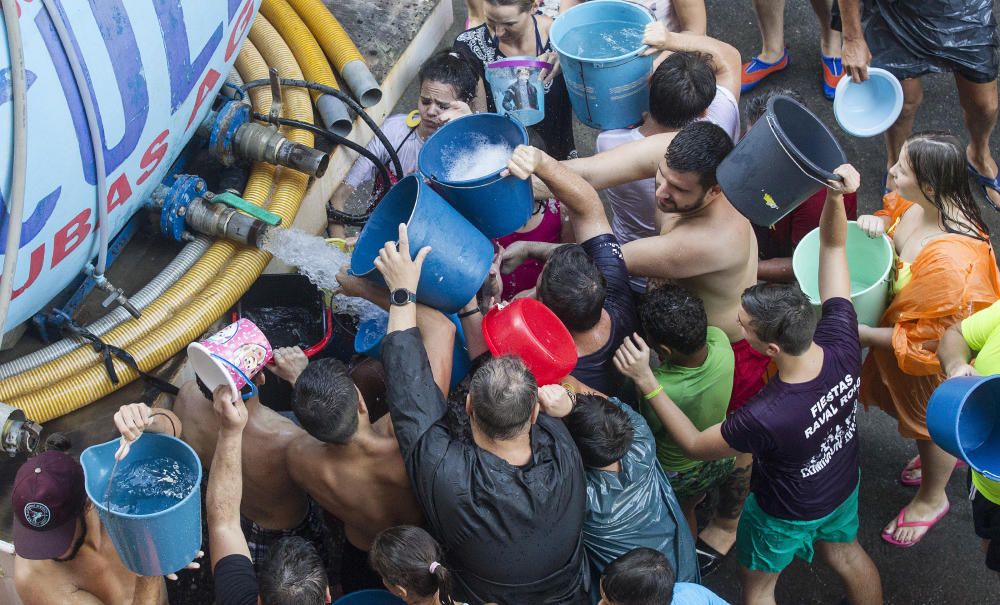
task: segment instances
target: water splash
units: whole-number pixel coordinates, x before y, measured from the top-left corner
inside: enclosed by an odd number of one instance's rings
[[[149,514],[167,509],[181,501],[194,489],[197,475],[193,469],[172,458],[162,456],[129,462],[126,460],[113,476],[109,485],[110,495],[109,509],[113,512],[128,514]]]
[[[514,149],[507,143],[492,143],[483,134],[473,134],[470,142],[464,142],[447,146],[443,151],[445,157],[450,158],[450,162],[446,164],[444,178],[449,181],[465,181],[484,177],[506,167]]]
[[[351,256],[337,247],[329,244],[322,238],[298,230],[276,228],[269,231],[261,247],[283,262],[295,267],[315,285],[321,289],[332,291],[340,288],[336,276],[342,266],[351,264]],[[384,310],[367,300],[338,294],[333,297],[334,311],[356,315],[361,321],[379,317],[385,314]]]

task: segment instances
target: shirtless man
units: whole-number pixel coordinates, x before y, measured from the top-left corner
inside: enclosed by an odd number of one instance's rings
[[[294,413],[310,436],[295,442],[288,450],[288,469],[293,479],[329,513],[343,522],[346,537],[342,565],[342,586],[345,592],[382,586],[381,578],[368,566],[368,552],[375,537],[382,530],[401,524],[419,525],[423,523],[422,512],[413,495],[389,415],[371,423],[365,399],[347,374],[347,368],[337,360],[325,359],[311,362],[294,382]],[[447,351],[447,355],[435,355],[443,362],[433,369],[436,383],[443,393],[447,393],[455,331],[454,325],[441,313],[419,313],[419,321],[425,341],[435,350]],[[338,278],[345,293],[359,295],[388,306],[387,292],[359,278],[352,278],[342,272]]]
[[[737,319],[742,291],[756,283],[758,256],[756,238],[751,224],[727,200],[716,179],[716,169],[734,145],[722,129],[710,122],[694,122],[675,135],[658,167],[656,196],[661,224],[660,235],[633,241],[622,247],[630,274],[657,279],[672,280],[694,291],[703,300],[709,323],[726,332],[734,351],[735,367],[733,390],[729,406],[730,413],[739,408],[763,386],[763,377],[769,359],[754,350],[745,340]],[[700,547],[706,568],[731,548],[742,503],[748,492],[750,455],[739,456],[730,480],[722,489],[719,513],[716,523],[702,532]]]
[[[323,547],[325,528],[320,509],[291,478],[286,461],[286,454],[292,442],[308,437],[305,432],[289,420],[261,403],[257,396],[245,401],[249,417],[243,436],[242,464],[243,474],[241,509],[241,523],[250,548],[254,565],[258,568],[266,560],[271,544],[283,537],[297,535],[314,544],[325,561],[326,553]],[[211,398],[204,395],[196,381],[189,381],[182,386],[173,406],[174,413],[185,423],[183,439],[197,452],[207,475],[214,455],[219,427]],[[294,377],[308,361],[301,352],[294,349],[277,349],[269,369],[282,378]],[[263,385],[264,376],[262,372],[253,379]]]
[[[12,494],[12,508],[14,512],[13,532],[16,551],[14,570],[15,587],[23,605],[144,605],[150,603],[167,604],[162,578],[137,576],[124,566],[93,504],[86,498],[82,466],[64,452],[50,450],[26,461],[17,473]]]

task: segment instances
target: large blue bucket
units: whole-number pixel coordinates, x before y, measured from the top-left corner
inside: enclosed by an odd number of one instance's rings
[[[929,401],[926,416],[927,425],[932,438],[942,449],[963,460],[971,467],[993,481],[1000,481],[1000,374],[991,376],[965,377],[952,378],[942,383],[932,395]]]
[[[493,239],[514,233],[530,219],[533,208],[533,196],[530,181],[511,176],[501,177],[500,173],[507,168],[507,161],[480,177],[461,180],[449,175],[456,162],[474,157],[475,150],[486,145],[504,144],[512,149],[528,143],[528,135],[523,125],[509,117],[486,113],[460,117],[442,127],[425,142],[418,155],[418,169],[430,182],[432,187],[480,231],[487,237]]]
[[[129,514],[111,511],[106,507],[109,483],[115,462],[114,456],[119,446],[119,439],[87,448],[79,458],[84,471],[86,492],[98,511],[102,521],[124,565],[134,573],[146,576],[161,576],[176,572],[194,560],[201,546],[201,506],[200,485],[202,477],[202,467],[194,450],[181,440],[163,434],[149,433],[143,435],[131,445],[130,453],[118,466],[116,473],[137,462],[152,458],[166,457],[176,461],[196,475],[193,487],[183,499],[168,508],[146,514]],[[112,493],[109,500],[116,501]]]
[[[646,48],[641,42],[646,25],[654,20],[653,15],[645,8],[623,0],[591,0],[574,7],[559,16],[552,25],[550,32],[551,44],[558,53],[573,109],[578,119],[589,126],[603,130],[628,127],[639,123],[649,106],[649,92],[648,79],[652,71],[653,58],[640,56]]]
[[[412,175],[398,182],[384,197],[370,217],[360,235],[351,258],[351,273],[384,284],[380,273],[374,266],[374,261],[387,241],[398,241],[398,224],[407,224],[411,255],[415,256],[424,245],[434,248],[423,264],[416,298],[423,303],[447,313],[454,313],[471,300],[486,280],[494,253],[493,244],[439,195],[419,178]]]
[[[355,352],[366,355],[381,362],[380,347],[387,332],[388,316],[382,316],[377,318],[365,320],[358,325],[354,343]],[[460,319],[454,314],[449,314],[448,318],[456,327],[450,382],[452,388],[458,385],[465,377],[469,371],[471,363]]]
[[[336,600],[332,605],[406,605],[405,601],[397,597],[388,591],[380,589],[369,589],[350,593]]]

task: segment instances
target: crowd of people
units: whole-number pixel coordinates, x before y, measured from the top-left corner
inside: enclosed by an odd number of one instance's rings
[[[511,156],[505,174],[531,181],[536,203],[525,226],[498,240],[489,279],[457,314],[473,369],[453,386],[453,353],[458,327],[441,312],[415,301],[422,264],[430,249],[411,250],[405,224],[374,261],[385,285],[339,272],[341,294],[365,298],[389,311],[380,361],[308,360],[299,348],[277,349],[266,374],[292,385],[291,414],[276,413],[263,401],[189,381],[168,408],[124,405],[113,418],[122,438],[121,458],[144,431],[172,434],[191,445],[204,467],[205,564],[217,604],[317,605],[360,589],[383,588],[410,605],[506,604],[715,605],[726,602],[701,584],[729,556],[739,563],[742,601],[749,605],[774,603],[778,577],[796,557],[810,563],[816,553],[836,572],[852,605],[883,603],[881,574],[858,540],[860,474],[857,404],[879,407],[896,419],[901,437],[915,440],[919,455],[904,466],[899,480],[917,488],[913,499],[882,525],[881,539],[901,549],[915,546],[950,509],[945,488],[958,462],[931,440],[925,415],[930,394],[948,377],[1000,373],[1000,273],[980,206],[1000,210],[1000,178],[987,143],[997,120],[998,35],[991,2],[942,3],[812,0],[820,25],[822,91],[830,99],[843,73],[864,81],[869,66],[886,68],[903,80],[904,111],[886,134],[885,196],[875,214],[858,216],[859,173],[850,164],[788,216],[770,227],[753,226],[726,198],[715,171],[778,94],[802,101],[795,91],[773,88],[740,106],[740,95],[789,65],[780,1],[753,0],[761,32],[761,52],[746,62],[732,45],[707,35],[703,0],[642,0],[657,16],[642,41],[657,55],[649,82],[649,110],[634,127],[599,133],[594,156],[577,157],[568,90],[548,34],[555,16],[578,0],[468,0],[468,29],[421,67],[417,110],[388,117],[383,128],[402,166],[394,181],[417,172],[417,153],[434,131],[458,116],[497,109],[485,72],[487,64],[503,57],[536,56],[552,65],[542,76],[545,117]],[[83,472],[63,441],[50,438],[49,449],[21,466],[13,490],[16,587],[25,605],[167,603],[163,579],[136,576],[124,567],[84,489]],[[484,312],[521,296],[536,298],[562,320],[576,347],[579,362],[560,383],[541,385],[519,357],[491,355],[482,336]],[[860,325],[851,298],[846,236],[851,219],[870,237],[890,237],[894,251],[891,302],[877,326]],[[970,143],[950,133],[913,131],[922,75],[953,71]],[[970,469],[975,535],[982,537],[987,569],[1000,573],[1000,484]],[[799,240],[818,227],[820,311],[796,284],[790,258]],[[375,176],[376,165],[361,157],[329,203],[342,212],[352,194]],[[368,149],[391,169],[388,150],[375,139]],[[330,224],[330,235],[345,236],[344,225]],[[933,32],[914,28],[916,22],[941,26]],[[949,39],[948,23],[965,29]]]

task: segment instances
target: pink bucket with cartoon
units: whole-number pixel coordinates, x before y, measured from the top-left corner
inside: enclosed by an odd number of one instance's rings
[[[237,393],[245,386],[250,386],[250,392],[242,396],[244,400],[256,395],[257,389],[251,379],[273,358],[272,348],[266,337],[254,323],[245,318],[227,326],[207,339],[199,342],[191,343],[187,349],[188,357],[194,371],[203,384],[212,391],[221,384],[228,384]]]

